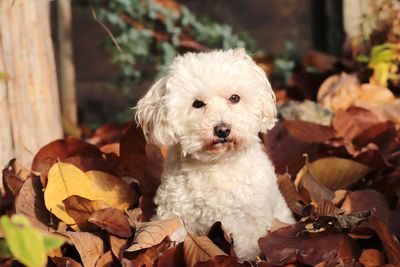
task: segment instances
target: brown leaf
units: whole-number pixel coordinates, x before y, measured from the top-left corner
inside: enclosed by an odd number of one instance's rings
[[[282,265],[296,262],[297,260],[305,264],[314,265],[324,261],[333,266],[341,262],[346,263],[350,263],[354,261],[353,250],[354,241],[345,234],[331,233],[324,232],[319,234],[305,234],[299,235],[302,231],[303,233],[304,225],[300,224],[295,224],[284,228],[282,228],[270,233],[265,237],[259,239],[259,245],[268,262],[274,265]]]
[[[249,262],[247,262],[239,263],[237,258],[232,256],[228,256],[220,255],[221,256],[216,256],[209,260],[204,262],[199,262],[194,266],[197,267],[250,267],[253,265]]]
[[[355,259],[355,248],[356,246],[354,240],[344,234],[330,234],[332,235],[321,236],[311,239],[307,242],[305,242],[303,250],[301,249],[299,257],[301,258],[300,262],[313,266],[314,266],[321,262],[326,262],[326,266],[351,266]]]
[[[91,144],[82,141],[74,137],[66,137],[68,138],[56,140],[44,146],[38,151],[33,160],[31,169],[40,173],[42,185],[45,186],[47,182],[47,175],[49,170],[54,163],[58,160],[63,160],[70,157],[79,156],[91,158],[101,158],[102,154],[100,150],[95,146]]]
[[[302,215],[303,210],[304,206],[301,202],[303,201],[302,198],[298,192],[297,193],[296,187],[291,179],[290,175],[287,173],[283,174],[278,174],[277,177],[279,188],[285,200],[292,212],[298,215]]]
[[[155,214],[156,206],[154,202],[154,196],[156,195],[142,195],[139,200],[139,207],[142,213],[140,217],[140,221],[149,221]]]
[[[375,114],[370,111],[363,108],[357,107],[349,107],[346,111],[342,110],[338,110],[335,115],[333,121],[333,126],[339,136],[343,137],[346,140],[350,141],[367,129],[372,126],[381,122]]]
[[[32,224],[40,229],[47,231],[49,227],[56,227],[55,225],[51,225],[50,214],[47,210],[44,203],[43,194],[43,190],[41,182],[39,176],[35,176],[26,180],[21,188],[17,197],[15,201],[15,210],[17,214],[22,214],[28,217]]]
[[[104,248],[104,244],[103,240],[99,237],[91,233],[87,232],[72,232],[69,231],[62,233],[62,234],[68,237],[73,244],[77,250],[85,267],[95,267],[96,263],[104,253],[103,254]]]
[[[112,253],[110,250],[108,251],[102,255],[96,263],[95,267],[109,267],[113,266],[113,258]]]
[[[335,136],[335,131],[330,127],[323,126],[312,123],[301,121],[284,121],[277,124],[273,129],[263,136],[263,140],[268,154],[275,167],[277,173],[283,173],[287,170],[290,175],[295,176],[304,164],[303,154],[307,153],[312,161],[319,153],[319,144],[327,141]]]
[[[154,266],[156,261],[161,253],[167,249],[170,244],[171,243],[167,240],[163,240],[162,242],[152,247],[145,249],[143,252],[139,253],[134,253],[136,254],[134,258],[126,265],[134,267],[141,266]]]
[[[188,233],[183,244],[183,247],[185,262],[188,267],[192,267],[196,265],[196,263],[210,260],[215,256],[221,255],[228,256],[228,255],[212,242],[208,237],[204,236],[193,236]]]
[[[159,259],[158,260],[157,267],[186,267],[184,259],[183,247],[183,243],[179,243],[179,244],[169,249],[161,255]]]
[[[65,209],[69,216],[71,216],[77,224],[80,230],[85,231],[92,231],[98,228],[97,226],[88,221],[91,214],[97,210],[104,209],[110,206],[102,200],[90,200],[86,198],[76,195],[72,195],[63,200],[64,205]]]
[[[96,130],[95,132],[88,141],[90,143],[95,145],[99,147],[101,147],[105,145],[117,142],[119,142],[122,137],[129,127],[131,127],[132,123],[127,123],[123,125],[107,124],[106,124],[97,129]]]
[[[382,252],[376,249],[367,249],[363,250],[359,258],[360,263],[362,263],[365,267],[380,266],[384,265],[385,263],[385,258]]]
[[[392,150],[390,145],[394,144],[396,146],[395,140],[397,136],[397,131],[392,123],[384,122],[386,123],[382,123],[376,124],[370,127],[363,132],[355,138],[354,137],[353,142],[358,148],[362,148],[370,143],[375,143],[379,148],[382,153],[389,152]]]
[[[329,215],[337,215],[342,214],[345,212],[344,211],[337,208],[331,201],[327,200],[323,200],[311,204],[313,208],[312,215],[312,217],[318,218],[319,217]]]
[[[123,211],[113,208],[108,208],[98,210],[92,213],[89,218],[88,221],[96,225],[112,234],[125,238],[129,238],[132,234],[132,231],[128,220]]]
[[[314,219],[311,223],[306,225],[306,230],[309,232],[319,232],[324,231],[328,229],[335,228],[340,232],[348,232],[353,229],[357,227],[361,222],[366,221],[371,214],[369,210],[361,211],[350,214],[346,214],[344,215],[340,214],[334,215],[336,214],[320,216]]]
[[[122,162],[124,166],[130,173],[134,177],[138,179],[143,180],[144,174],[144,170],[146,162],[146,152],[145,148],[146,142],[141,129],[137,125],[132,125],[127,131],[121,139],[120,144],[120,154]],[[153,187],[150,181],[144,181],[140,183],[145,187]]]
[[[72,164],[84,172],[92,170],[96,170],[110,173],[114,173],[107,166],[106,159],[102,157],[101,158],[97,157],[87,157],[81,156],[77,156],[69,157],[62,160],[62,162],[68,163]]]
[[[400,244],[397,238],[393,235],[391,233],[388,228],[386,224],[379,219],[379,218],[375,216],[371,216],[369,220],[369,223],[372,227],[379,237],[385,249],[386,254],[390,264],[400,265]]]
[[[296,177],[295,184],[300,192],[303,188],[304,189],[309,193],[312,200],[317,201],[327,200],[332,201],[334,198],[334,192],[329,189],[319,182],[312,172],[311,171],[310,166],[307,161],[306,164],[299,172]]]
[[[370,171],[369,167],[365,165],[352,160],[334,157],[328,157],[326,158],[322,158],[307,164],[300,171],[297,176],[295,183],[299,183],[300,177],[308,170],[317,181],[325,187],[331,190],[345,189],[352,184],[358,181],[366,175]]]
[[[116,257],[121,260],[123,251],[128,247],[128,239],[121,238],[113,235],[111,234],[109,234],[109,240],[111,248],[111,250],[115,257]]]
[[[269,231],[273,232],[274,231],[278,230],[278,229],[286,227],[290,225],[291,224],[288,224],[279,220],[279,219],[274,218],[274,220],[272,222],[271,227]]]
[[[121,156],[119,155],[120,151],[120,144],[118,143],[109,143],[111,144],[107,144],[101,147],[100,150],[101,151],[106,154],[113,153],[118,156]]]
[[[7,194],[11,195],[14,197],[18,194],[25,180],[32,177],[33,176],[31,172],[25,170],[20,168],[17,164],[15,159],[12,159],[4,168],[2,172],[3,176],[3,184]]]
[[[158,221],[154,221],[143,223],[136,222],[137,226],[135,237],[130,247],[124,251],[129,252],[133,252],[154,246],[158,244],[163,241],[166,237],[171,236],[179,227],[183,227],[181,219],[178,217],[174,217],[167,220]]]
[[[74,260],[70,258],[66,257],[51,257],[52,262],[58,267],[82,267],[82,265]]]
[[[232,256],[236,256],[233,249],[233,242],[231,238],[226,232],[221,222],[215,222],[210,228],[207,236],[211,239],[211,241],[215,244],[228,255]]]
[[[348,214],[364,210],[369,210],[376,209],[375,215],[384,222],[388,224],[390,214],[388,205],[386,200],[384,196],[380,193],[376,191],[371,189],[361,190],[352,192],[348,194],[341,208]]]

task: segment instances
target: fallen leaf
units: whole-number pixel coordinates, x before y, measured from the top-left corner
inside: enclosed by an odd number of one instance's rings
[[[51,219],[50,214],[46,209],[43,197],[42,185],[39,176],[35,176],[31,178],[26,180],[21,188],[17,197],[15,201],[15,210],[17,214],[21,214],[26,216],[31,222],[34,226],[42,230],[47,231],[49,227],[55,228],[57,226],[51,224]]]
[[[31,173],[18,168],[17,164],[15,159],[12,159],[4,168],[2,172],[4,190],[5,188],[6,192],[6,193],[14,197],[18,194],[25,180],[29,178],[31,178],[32,174]],[[24,172],[22,174],[18,173],[20,172]]]
[[[274,218],[273,222],[272,220],[271,228],[268,230],[272,232],[278,230],[278,229],[286,227],[290,225],[291,224],[288,224],[279,220],[279,219]]]
[[[143,195],[149,196],[153,197],[160,183],[163,163],[163,156],[162,151],[152,144],[147,144],[143,135],[142,129],[135,125],[132,125],[121,139],[120,144],[120,153],[122,162],[124,166],[134,178],[138,179],[141,186],[141,190]],[[143,215],[146,215],[145,210]]]
[[[335,137],[336,134],[333,128],[302,121],[284,121],[279,123],[270,131],[265,135],[263,135],[263,140],[267,152],[275,168],[277,173],[284,173],[287,171],[290,175],[295,176],[304,164],[303,154],[308,154],[310,159],[313,160],[319,156],[320,150],[319,145]]]
[[[346,110],[338,110],[335,115],[333,121],[333,127],[337,132],[338,136],[342,137],[346,140],[350,141],[360,134],[365,130],[374,125],[382,122],[375,114],[368,110],[363,108],[357,107],[351,107]]]
[[[97,261],[95,266],[98,267],[109,267],[113,266],[113,259],[112,252],[109,250],[100,257],[98,261]]]
[[[170,244],[171,243],[167,240],[163,240],[162,242],[156,245],[146,249],[141,253],[137,254],[134,258],[130,260],[130,264],[128,266],[136,267],[137,266],[154,266],[158,258],[162,251],[166,250]]]
[[[150,181],[143,180],[144,174],[144,170],[146,162],[146,149],[145,151],[146,142],[143,134],[141,128],[133,124],[122,137],[120,143],[120,154],[122,162],[124,166],[130,173],[134,177],[138,179],[142,179],[141,184],[145,187],[151,187],[153,186]],[[146,181],[150,184],[147,186]]]
[[[298,234],[304,231],[304,225],[298,223],[269,233],[268,232],[267,236],[259,239],[259,245],[263,254],[265,255],[268,263],[279,266],[292,263],[299,261],[305,264],[314,266],[319,263],[325,261],[328,265],[335,266],[341,262],[349,264],[354,261],[354,241],[345,234],[333,233],[328,233],[324,232],[316,234]]]
[[[157,267],[186,267],[184,259],[183,247],[183,243],[179,243],[179,244],[169,249],[160,256],[157,263]]]
[[[379,218],[375,216],[371,216],[369,219],[369,223],[372,227],[379,237],[385,249],[386,254],[390,264],[395,264],[397,267],[400,263],[400,244],[397,238],[393,235],[391,233],[388,228],[386,224],[379,219]]]
[[[123,210],[124,209],[128,209],[131,205],[135,205],[138,201],[138,198],[134,191],[129,187],[125,181],[119,178],[104,172],[96,171],[89,171],[84,174],[92,181],[92,187],[95,194],[95,200],[102,200],[112,207]]]
[[[111,144],[107,144],[101,147],[100,146],[100,151],[101,151],[106,154],[113,153],[118,156],[121,156],[119,155],[120,151],[120,144],[118,143],[109,143]]]
[[[48,183],[44,193],[46,208],[63,221],[69,224],[75,224],[75,221],[66,213],[63,200],[70,196],[75,195],[81,196],[91,200],[101,200],[107,203],[109,206],[120,209],[126,209],[137,200],[137,196],[123,180],[110,174],[97,171],[90,171],[85,173],[71,164],[67,163],[58,162],[52,166],[48,174]]]
[[[228,255],[232,256],[236,256],[234,251],[233,248],[233,242],[230,236],[228,235],[221,222],[216,222],[211,226],[207,235],[209,239]]]
[[[183,244],[184,257],[186,265],[189,267],[193,267],[197,264],[195,263],[207,261],[211,259],[215,256],[221,255],[228,256],[228,255],[212,242],[208,237],[204,236],[193,236],[188,233]]]
[[[52,257],[50,258],[57,267],[82,267],[82,265],[74,260],[70,258],[66,257]]]
[[[366,249],[364,250],[363,250],[359,258],[360,263],[362,263],[365,267],[382,266],[385,264],[385,258],[382,252],[376,249]]]
[[[313,208],[313,210],[311,214],[311,217],[316,218],[323,216],[330,215],[337,215],[342,214],[345,212],[344,211],[339,209],[330,201],[326,200],[322,200],[314,203],[310,203]]]
[[[103,254],[104,249],[103,240],[99,237],[94,234],[87,232],[74,232],[69,231],[62,233],[62,234],[68,237],[73,244],[77,250],[85,267],[94,267],[99,259]]]
[[[158,244],[163,241],[166,237],[170,237],[179,227],[182,227],[182,220],[178,217],[174,217],[167,220],[154,221],[143,223],[136,222],[137,226],[135,236],[133,241],[131,245],[125,252],[132,252],[144,249],[149,248]]]
[[[316,160],[303,167],[299,172],[296,178],[295,184],[300,183],[300,177],[304,176],[307,170],[309,171],[316,180],[324,186],[331,190],[346,189],[350,185],[356,182],[362,178],[370,171],[369,167],[365,165],[352,160],[333,157],[329,157]]]
[[[122,137],[129,127],[131,127],[132,123],[130,122],[123,125],[107,124],[104,125],[97,129],[96,130],[94,134],[89,138],[88,142],[95,145],[99,147],[112,143],[119,142]]]
[[[101,200],[90,200],[86,198],[76,195],[72,195],[63,200],[63,204],[68,215],[73,218],[73,219],[77,224],[80,230],[85,231],[92,231],[99,227],[88,221],[93,212],[109,207],[108,204]]]
[[[282,175],[278,173],[277,177],[279,189],[283,196],[291,211],[296,214],[298,215],[302,215],[303,210],[304,206],[302,203],[302,198],[298,192],[297,192],[295,184],[293,183],[289,174],[287,173],[286,173]]]
[[[380,107],[385,105],[392,104],[395,100],[393,93],[387,88],[372,84],[360,84],[354,74],[350,75],[342,73],[339,75],[335,75],[330,77],[324,81],[320,88],[317,96],[318,102],[322,104],[326,108],[333,110],[333,111],[344,110],[351,106],[359,106],[363,107],[368,106]]]
[[[132,231],[128,220],[123,211],[113,208],[104,208],[106,209],[101,209],[94,212],[89,217],[88,221],[96,225],[110,233],[114,235],[119,236],[124,238],[128,238],[132,235]]]
[[[238,263],[238,258],[232,256],[228,256],[220,255],[221,256],[216,256],[209,260],[204,262],[199,262],[194,266],[197,267],[250,267],[253,265],[249,262]]]
[[[111,234],[109,234],[109,240],[112,252],[117,259],[121,260],[123,251],[128,247],[128,239],[121,238],[113,235]]]
[[[38,151],[33,160],[31,169],[40,173],[41,179],[43,186],[46,186],[47,180],[47,175],[50,168],[59,160],[61,161],[65,159],[70,157],[79,156],[91,158],[101,158],[102,154],[97,147],[91,144],[82,141],[74,137],[69,137],[53,141],[48,144],[44,146]]]
[[[324,231],[328,229],[334,228],[340,232],[346,232],[346,233],[355,228],[362,222],[367,220],[371,213],[368,209],[367,211],[361,211],[343,215],[341,214],[335,214],[325,215],[317,217],[310,223],[306,225],[306,231],[313,233]]]
[[[309,194],[312,200],[317,201],[327,200],[332,201],[334,198],[334,192],[329,189],[317,180],[318,179],[314,176],[309,163],[308,162],[308,156],[306,160],[306,165],[301,169],[297,175],[294,183],[297,187],[298,191],[306,190]]]
[[[388,223],[390,214],[388,205],[386,200],[384,196],[380,193],[376,191],[371,189],[362,190],[350,192],[347,196],[342,205],[341,209],[345,210],[345,214],[350,214],[356,212],[364,210],[370,210],[375,209],[375,216],[382,220],[383,222]]]

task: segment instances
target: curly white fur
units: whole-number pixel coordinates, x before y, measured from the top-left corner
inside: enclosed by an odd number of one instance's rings
[[[278,188],[277,181],[273,166],[262,148],[258,134],[272,128],[276,120],[275,96],[265,74],[241,48],[227,51],[217,51],[206,53],[188,53],[175,59],[167,75],[154,84],[147,94],[138,102],[136,117],[144,132],[147,141],[160,146],[170,146],[163,173],[162,182],[155,199],[158,218],[165,219],[176,215],[181,217],[190,233],[205,234],[214,222],[220,221],[233,238],[235,251],[240,260],[253,259],[259,254],[258,239],[266,234],[271,225],[273,218],[289,223],[293,222],[292,215]],[[227,139],[221,142],[214,132],[214,127],[222,123],[229,125],[232,131]],[[202,101],[206,106],[198,108],[191,106],[194,100]],[[238,95],[241,100],[236,104],[228,99],[233,95]]]

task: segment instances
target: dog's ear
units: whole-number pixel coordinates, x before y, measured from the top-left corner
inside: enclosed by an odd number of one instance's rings
[[[138,103],[136,107],[136,113],[135,118],[137,122],[142,128],[147,142],[160,146],[171,145],[175,142],[175,134],[167,119],[168,113],[166,102],[166,95],[167,91],[166,84],[168,80],[168,77],[163,77],[154,84],[143,98]]]
[[[260,98],[262,103],[261,114],[261,123],[260,132],[265,133],[269,130],[273,128],[277,120],[277,117],[276,98],[271,86],[264,72],[263,86],[260,89]]]

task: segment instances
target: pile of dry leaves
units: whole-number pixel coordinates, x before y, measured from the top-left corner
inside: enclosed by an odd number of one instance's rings
[[[267,150],[276,167],[280,188],[297,219],[295,224],[288,226],[277,220],[270,232],[258,241],[262,255],[254,262],[238,263],[232,248],[233,242],[220,223],[216,221],[207,236],[188,235],[183,243],[177,244],[170,241],[170,237],[182,223],[178,217],[165,221],[148,221],[154,212],[153,196],[159,184],[163,160],[168,152],[146,144],[140,129],[132,124],[121,127],[107,125],[97,130],[87,142],[71,137],[55,141],[45,146],[36,154],[30,171],[20,169],[13,159],[3,171],[4,190],[1,196],[1,214],[21,214],[26,216],[34,226],[42,230],[60,234],[69,240],[62,247],[49,251],[49,265],[54,266],[156,266],[160,267],[181,266],[264,266],[398,266],[400,262],[400,244],[395,236],[400,236],[400,208],[398,199],[400,184],[400,144],[398,100],[385,88],[379,88],[358,84],[352,77],[341,75],[332,78],[322,85],[318,95],[319,103],[333,112],[331,127],[310,122],[295,120],[285,120],[279,123],[263,140]],[[3,258],[2,264],[10,265],[16,260]]]

